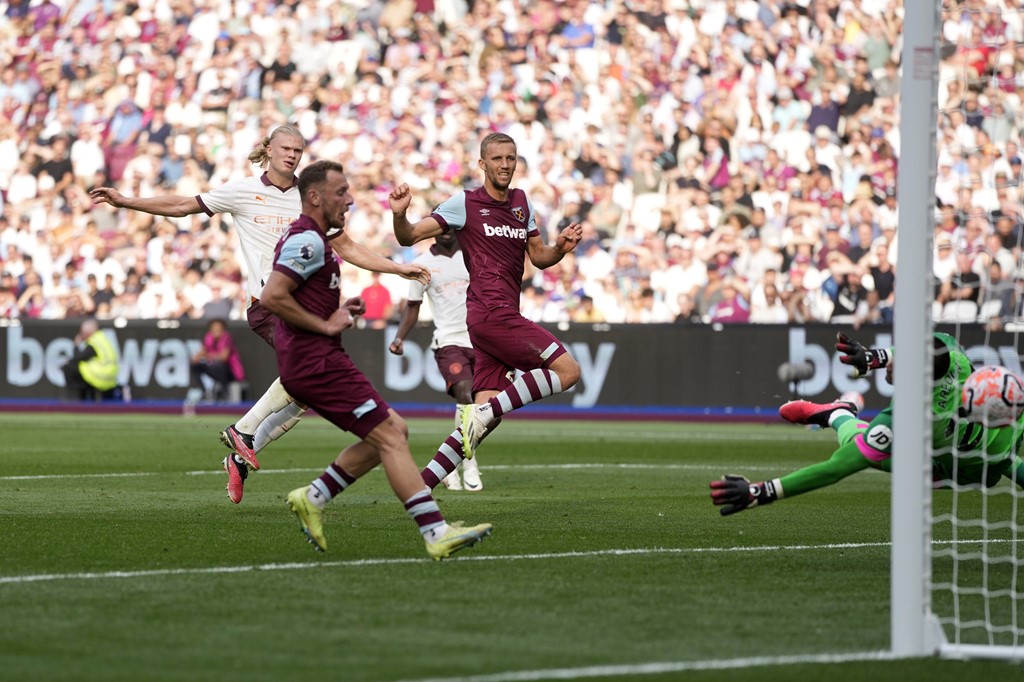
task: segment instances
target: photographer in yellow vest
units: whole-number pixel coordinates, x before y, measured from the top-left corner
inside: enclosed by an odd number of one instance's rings
[[[83,400],[112,391],[118,385],[119,357],[117,349],[111,342],[107,335],[99,329],[98,323],[93,319],[87,319],[82,322],[79,333],[75,337],[75,352],[63,368],[68,395],[73,399]]]

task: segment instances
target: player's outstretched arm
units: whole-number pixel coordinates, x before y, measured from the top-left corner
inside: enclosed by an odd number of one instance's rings
[[[828,460],[799,469],[783,477],[762,482],[752,483],[742,476],[728,475],[709,483],[713,504],[722,507],[721,514],[727,516],[757,506],[763,506],[779,499],[792,497],[832,485],[853,474],[870,467],[870,462],[860,451],[855,443],[851,442],[836,449]]]
[[[335,252],[347,262],[363,269],[375,272],[400,275],[404,278],[417,281],[425,286],[429,284],[430,276],[429,269],[419,264],[404,264],[398,263],[353,240],[343,231],[329,242]]]
[[[175,195],[145,198],[138,198],[126,197],[114,188],[104,187],[99,187],[90,191],[90,197],[94,204],[106,203],[117,208],[124,208],[167,217],[181,217],[198,213],[202,211],[202,207],[196,197],[191,197]]]
[[[421,305],[421,301],[408,301],[402,315],[396,335],[394,339],[389,346],[389,351],[396,355],[403,355],[404,349],[404,339],[418,320]]]
[[[577,223],[572,223],[559,233],[554,245],[546,245],[539,236],[533,237],[528,240],[527,249],[532,264],[537,267],[543,269],[551,266],[561,261],[566,254],[574,250],[582,238],[582,227]]]
[[[435,237],[443,232],[441,225],[432,217],[425,218],[415,223],[410,223],[407,218],[406,213],[411,202],[411,190],[409,186],[403,183],[389,193],[389,205],[393,214],[393,229],[397,240],[403,246],[410,246],[425,239]]]

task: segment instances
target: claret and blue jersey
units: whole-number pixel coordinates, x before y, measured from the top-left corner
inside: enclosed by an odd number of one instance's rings
[[[525,192],[519,189],[510,189],[506,201],[495,200],[481,187],[474,190],[461,191],[440,204],[431,215],[444,229],[455,229],[470,277],[470,284],[467,296],[467,323],[471,327],[490,310],[505,307],[519,311],[521,288],[528,239],[540,236],[532,206]]]
[[[340,306],[340,269],[333,252],[323,233],[311,218],[302,215],[292,225],[276,247],[273,270],[287,276],[299,285],[293,292],[294,299],[303,307],[323,319],[328,319]],[[282,379],[309,371],[308,363],[315,363],[326,348],[338,348],[340,344],[337,338],[330,338],[296,330],[282,320],[276,325],[275,342],[278,350],[279,368]]]

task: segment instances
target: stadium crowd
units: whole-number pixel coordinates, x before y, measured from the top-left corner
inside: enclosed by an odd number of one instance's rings
[[[356,196],[347,225],[354,238],[399,260],[411,260],[417,252],[398,246],[392,231],[386,193],[407,181],[417,193],[410,214],[424,215],[456,186],[479,186],[478,143],[487,132],[502,131],[516,139],[521,157],[515,184],[529,191],[540,227],[550,235],[573,220],[584,224],[585,240],[576,252],[546,271],[527,270],[522,310],[535,321],[682,323],[886,322],[891,319],[898,246],[899,93],[902,7],[892,0],[565,0],[286,0],[7,0],[0,31],[0,317],[239,318],[245,309],[243,275],[228,217],[161,218],[89,202],[88,189],[108,184],[131,196],[190,195],[256,171],[245,159],[261,137],[281,123],[295,123],[307,139],[304,164],[327,158],[344,162]],[[1020,133],[1024,128],[1024,15],[1013,0],[943,1],[937,152],[935,274],[936,318],[1011,322],[1022,318],[1023,294]],[[397,317],[408,282],[344,267],[343,296],[366,295],[369,324]]]

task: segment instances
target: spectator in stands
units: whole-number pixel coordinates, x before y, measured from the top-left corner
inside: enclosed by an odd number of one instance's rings
[[[987,270],[987,276],[982,284],[986,296],[979,313],[979,321],[989,322],[995,319],[1002,321],[1014,311],[1015,289],[1014,282],[1006,278],[1002,266],[998,260],[992,260],[989,264]]]
[[[675,317],[667,305],[656,297],[654,290],[650,287],[646,287],[635,295],[633,309],[627,317],[627,322],[638,323],[668,323],[673,321]]]
[[[205,6],[175,5],[164,11],[118,3],[63,11],[51,2],[33,4],[32,19],[11,24],[13,50],[0,55],[0,217],[28,217],[15,249],[34,256],[48,286],[38,243],[67,245],[54,267],[73,261],[75,271],[103,277],[93,263],[99,244],[149,228],[148,219],[95,211],[96,232],[86,232],[87,208],[73,190],[120,184],[126,195],[196,195],[247,174],[244,160],[262,130],[292,121],[309,137],[308,158],[346,158],[356,200],[349,227],[382,249],[393,249],[381,228],[379,187],[407,173],[443,194],[473,167],[465,132],[516,129],[540,229],[560,217],[573,193],[602,244],[640,242],[658,226],[636,221],[649,210],[669,205],[679,227],[663,231],[645,266],[657,292],[674,308],[664,272],[674,264],[656,254],[678,233],[690,239],[698,263],[711,262],[702,242],[735,208],[746,206],[740,230],[761,211],[756,228],[765,247],[793,254],[791,239],[812,238],[815,249],[829,235],[784,230],[797,217],[811,225],[836,224],[862,268],[870,246],[856,226],[869,222],[876,240],[897,220],[894,190],[898,157],[899,54],[892,51],[903,25],[895,0],[883,0],[871,13],[852,6],[808,13],[792,3],[753,18],[741,2],[734,21],[712,6],[668,13],[646,1],[606,12],[585,3],[523,8],[513,2],[472,8],[460,2],[444,4],[431,15],[409,2],[376,5],[347,22],[335,7],[301,4],[292,16],[281,4],[227,5],[220,14]],[[962,73],[940,89],[939,173],[935,195],[972,230],[972,216],[983,228],[972,240],[986,242],[992,221],[1006,248],[1020,250],[1020,149],[1014,138],[1022,110],[1016,102],[1024,67],[1021,49],[996,51],[989,42],[1017,25],[998,23],[1003,12],[956,13],[956,49],[941,55],[943,73]],[[229,240],[209,237],[233,228],[219,217],[191,216],[172,220],[169,252],[137,271],[141,278],[163,268],[162,257],[191,259],[203,249],[232,292],[249,276],[239,271]],[[125,272],[136,266],[134,248],[122,244],[108,251]],[[966,71],[991,75],[991,88],[971,87]],[[597,275],[586,283],[598,309],[605,303]],[[741,249],[731,265],[757,285]],[[168,272],[176,309],[186,285]],[[105,39],[110,30],[137,37],[132,44]],[[132,312],[135,292],[110,305]],[[459,30],[438,31],[435,16]],[[608,298],[610,320],[621,310]],[[298,56],[295,43],[312,47]],[[65,187],[69,161],[73,182]],[[811,290],[820,285],[810,270]]]
[[[863,283],[863,273],[859,266],[849,265],[845,274],[840,276],[837,289],[833,299],[833,308],[830,319],[832,324],[851,324],[857,327],[868,318],[869,308],[868,292]]]
[[[20,313],[19,300],[11,284],[13,277],[8,273],[3,273],[3,276],[0,280],[0,319],[16,319],[20,317]]]
[[[363,318],[369,327],[379,329],[384,328],[394,312],[394,307],[389,289],[380,282],[380,273],[374,272],[371,275],[372,283],[361,290],[360,295],[365,302],[366,307]]]
[[[789,313],[780,295],[776,284],[768,283],[758,290],[752,291],[750,309],[749,322],[761,324],[786,324],[789,320]]]
[[[709,322],[714,323],[732,324],[748,322],[750,317],[750,309],[747,299],[749,292],[740,280],[731,277],[723,281],[721,288],[721,298],[711,306],[708,312]]]
[[[117,183],[121,180],[125,167],[134,156],[137,149],[138,138],[143,126],[143,120],[142,113],[131,99],[124,99],[117,106],[107,126],[102,145],[104,150],[107,173],[110,180]]]
[[[939,303],[944,305],[956,301],[964,301],[973,303],[977,305],[982,299],[982,281],[980,275],[972,269],[972,254],[966,251],[958,251],[955,256],[956,269],[947,278],[942,281],[937,299]]]
[[[580,304],[574,308],[571,313],[571,321],[579,323],[601,323],[607,321],[603,313],[595,307],[593,298],[589,295],[585,295],[580,298]]]
[[[673,322],[678,325],[683,325],[702,324],[703,320],[696,308],[693,297],[687,294],[681,293],[676,300],[676,314]]]

